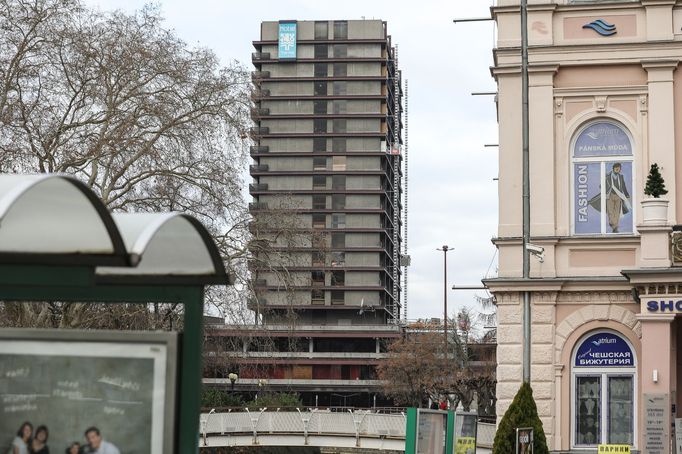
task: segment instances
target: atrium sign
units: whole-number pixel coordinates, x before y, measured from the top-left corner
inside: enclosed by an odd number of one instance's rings
[[[628,343],[621,337],[614,333],[608,332],[599,332],[588,337],[580,344],[576,353],[574,367],[634,367],[634,355]]]

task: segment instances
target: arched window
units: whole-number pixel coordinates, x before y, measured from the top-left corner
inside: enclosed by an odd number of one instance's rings
[[[633,154],[632,145],[629,135],[623,127],[611,121],[600,120],[589,124],[577,134],[572,147],[573,175],[573,230],[575,234],[633,234],[633,205],[632,200],[633,164]]]
[[[635,445],[636,388],[636,360],[633,349],[627,340],[615,332],[609,331],[590,332],[579,341],[573,354],[571,374],[572,446],[576,448],[595,447],[599,444],[622,444]]]

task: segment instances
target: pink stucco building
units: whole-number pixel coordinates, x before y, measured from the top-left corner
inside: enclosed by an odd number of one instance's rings
[[[682,1],[666,0],[614,1],[560,0],[528,1],[531,216],[531,243],[544,249],[543,260],[531,256],[531,280],[522,280],[522,155],[520,45],[520,0],[499,0],[492,10],[499,31],[492,72],[498,85],[499,143],[499,230],[494,241],[499,250],[499,277],[486,281],[498,303],[498,416],[505,413],[522,381],[522,290],[532,291],[531,384],[551,451],[595,451],[599,443],[627,444],[644,453],[669,453],[673,421],[682,405],[682,373],[676,371],[682,360],[682,275],[675,225],[682,224],[682,197],[677,197],[679,185],[682,191],[682,68]],[[658,163],[667,188],[667,214],[647,214],[642,206],[647,173],[651,164]]]

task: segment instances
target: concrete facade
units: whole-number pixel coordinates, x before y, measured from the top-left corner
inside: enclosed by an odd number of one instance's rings
[[[249,303],[262,327],[257,329],[265,336],[292,337],[292,331],[312,333],[306,337],[309,349],[304,353],[279,351],[291,360],[271,359],[272,366],[263,377],[250,374],[242,383],[267,379],[270,384],[301,392],[306,405],[344,406],[349,405],[376,406],[378,386],[374,372],[384,341],[398,335],[401,312],[399,255],[401,244],[402,156],[390,150],[399,150],[402,136],[402,95],[395,51],[383,20],[339,20],[335,21],[280,21],[296,28],[294,58],[279,57],[281,22],[262,22],[260,39],[253,42],[254,119],[251,175],[253,254],[251,267],[257,299]],[[268,361],[245,350],[243,363]]]
[[[498,84],[499,141],[499,229],[494,241],[499,251],[499,277],[486,282],[498,303],[498,419],[504,414],[522,381],[522,290],[532,291],[531,383],[551,451],[595,451],[598,444],[620,441],[644,452],[670,452],[667,442],[661,451],[653,451],[645,396],[661,398],[665,405],[663,426],[669,427],[680,405],[679,344],[677,310],[653,309],[653,302],[681,300],[682,269],[676,267],[674,226],[680,223],[682,200],[676,188],[682,184],[682,72],[677,68],[682,55],[682,2],[671,0],[609,1],[528,1],[531,216],[531,243],[544,247],[544,262],[531,257],[531,280],[522,280],[522,166],[520,40],[520,1],[501,0],[491,9],[499,31],[492,73]],[[591,336],[602,334],[629,351],[634,363],[623,367],[579,367],[580,354]],[[668,191],[669,206],[663,219],[653,220],[642,209],[647,174],[652,163],[658,163]],[[612,203],[608,192],[622,174],[629,196]],[[631,418],[630,428],[612,422],[617,407]],[[609,205],[618,210],[617,223],[612,225]],[[624,388],[622,401],[615,399],[616,384]],[[662,437],[673,436],[669,429]]]

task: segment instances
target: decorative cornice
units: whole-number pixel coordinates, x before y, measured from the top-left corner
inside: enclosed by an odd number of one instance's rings
[[[650,322],[667,323],[671,323],[675,318],[675,314],[635,314],[635,317],[641,322]]]
[[[613,96],[617,95],[634,96],[639,96],[647,93],[648,89],[647,85],[635,85],[627,87],[582,87],[560,88],[555,88],[554,91],[556,95],[561,95],[567,97],[582,97],[600,95],[606,95]]]
[[[552,305],[556,303],[559,292],[557,291],[541,291],[537,292],[533,292],[531,300],[533,305],[545,305],[549,304]]]
[[[596,290],[594,291],[563,291],[558,295],[557,302],[560,303],[594,303],[598,301],[607,301],[610,303],[630,303],[635,304],[630,291],[610,291]]]
[[[679,59],[647,59],[641,61],[641,64],[644,69],[648,71],[653,70],[672,70],[676,69],[680,61]]]
[[[555,74],[559,68],[559,64],[538,64],[534,65],[529,65],[528,72],[529,70],[529,74],[538,73],[550,73]]]
[[[677,3],[676,0],[641,0],[641,4],[646,7],[651,6],[673,6]]]
[[[639,244],[641,238],[637,235],[631,235],[627,236],[610,237],[598,236],[532,236],[530,240],[533,243],[538,243],[543,245],[552,244],[574,244],[582,246],[592,244],[604,245],[606,244],[610,245],[623,243],[628,244]],[[522,244],[522,237],[496,237],[491,240],[493,244]]]
[[[520,297],[519,292],[508,292],[503,291],[499,292],[495,292],[495,299],[497,305],[502,304],[518,304],[520,301]]]

